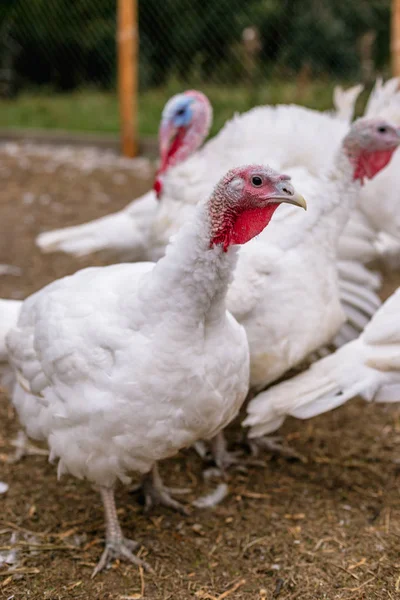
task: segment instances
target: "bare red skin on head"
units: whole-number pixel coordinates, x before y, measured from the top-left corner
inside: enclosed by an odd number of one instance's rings
[[[221,233],[214,237],[210,243],[210,249],[215,245],[222,245],[225,253],[230,245],[239,244],[245,244],[263,231],[270,221],[279,204],[271,202],[265,208],[253,208],[245,210],[232,218],[227,217]]]
[[[370,152],[364,151],[360,153],[354,161],[355,168],[353,176],[355,180],[359,180],[363,184],[365,178],[371,179],[381,171],[390,161],[395,150],[395,148],[390,150]]]

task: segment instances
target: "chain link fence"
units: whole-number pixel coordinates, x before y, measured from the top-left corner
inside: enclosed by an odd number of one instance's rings
[[[215,86],[234,91],[241,87],[251,91],[246,104],[258,102],[257,91],[277,80],[296,85],[296,97],[281,97],[273,94],[266,100],[273,101],[301,100],[302,92],[314,80],[325,82],[333,80],[371,83],[377,72],[389,74],[390,0],[260,0],[138,0],[140,43],[139,63],[140,91],[158,90],[163,102],[170,92],[180,88]],[[2,0],[0,11],[0,92],[2,96],[13,97],[22,91],[41,88],[56,92],[91,88],[114,91],[116,86],[116,0]]]

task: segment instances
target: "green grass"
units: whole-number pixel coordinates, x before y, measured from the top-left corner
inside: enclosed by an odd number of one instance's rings
[[[39,91],[25,92],[11,100],[0,99],[0,127],[47,129],[58,129],[70,131],[108,133],[114,133],[119,131],[118,103],[116,93],[92,90],[83,90],[70,93],[54,93]],[[214,109],[214,120],[212,133],[218,131],[224,122],[236,112],[245,111],[257,104],[296,103],[322,110],[332,109],[332,95],[335,81],[312,81],[300,95],[295,80],[291,81],[271,81],[255,90],[249,89],[243,85],[229,87],[210,85],[197,86],[209,97]],[[172,82],[163,88],[150,90],[139,94],[139,135],[156,135],[162,109],[167,99],[172,95],[189,87],[189,85]]]

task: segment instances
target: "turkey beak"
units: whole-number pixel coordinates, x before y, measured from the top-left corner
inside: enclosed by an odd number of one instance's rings
[[[306,201],[303,196],[294,190],[293,186],[287,184],[279,187],[281,188],[274,194],[270,196],[270,201],[278,203],[286,203],[294,205],[302,208],[307,211],[307,205]]]
[[[307,205],[306,201],[302,195],[295,191],[292,196],[282,198],[281,202],[292,204],[299,207],[304,208],[302,209],[307,210]]]

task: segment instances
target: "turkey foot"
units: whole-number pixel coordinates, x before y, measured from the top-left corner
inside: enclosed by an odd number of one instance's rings
[[[157,464],[155,464],[150,472],[144,476],[140,485],[133,488],[132,492],[140,491],[144,498],[144,503],[145,511],[147,512],[156,505],[161,505],[176,511],[186,516],[190,514],[190,511],[183,505],[173,498],[170,494],[171,490],[163,485],[161,477],[159,473]],[[182,490],[182,494],[186,492],[186,490]],[[177,489],[175,493],[180,493]]]
[[[211,454],[214,461],[218,468],[224,473],[225,473],[228,468],[233,465],[238,465],[242,461],[238,460],[242,453],[240,452],[229,452],[227,448],[227,444],[226,439],[223,432],[221,430],[211,441]]]
[[[92,573],[92,578],[96,576],[100,571],[109,566],[112,561],[118,558],[123,559],[143,568],[148,571],[152,571],[151,567],[147,563],[136,556],[133,552],[138,548],[139,544],[134,541],[124,537],[120,526],[116,509],[114,494],[114,490],[110,488],[100,487],[99,490],[102,498],[105,513],[106,533],[106,539],[105,548],[99,561]]]
[[[297,459],[304,463],[308,460],[301,454],[289,446],[283,443],[283,438],[279,436],[264,436],[248,440],[248,443],[253,456],[258,457],[260,450],[267,450],[273,453],[278,454],[284,457]]]
[[[44,449],[38,448],[31,443],[28,437],[24,431],[20,429],[15,439],[11,443],[15,448],[13,455],[9,457],[8,462],[11,463],[16,463],[20,461],[23,457],[30,455],[48,456],[49,452]]]

